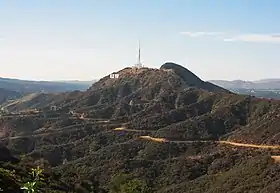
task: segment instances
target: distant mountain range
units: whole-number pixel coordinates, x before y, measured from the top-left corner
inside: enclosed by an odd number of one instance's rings
[[[7,90],[9,89],[0,88],[0,104],[7,100],[7,99],[11,99],[18,98],[22,96],[21,93],[15,91]]]
[[[212,80],[208,81],[210,82],[217,85],[227,89],[263,89],[267,90],[272,89],[280,89],[280,79],[261,79],[263,80],[253,81],[235,80],[231,81],[223,80]]]
[[[52,94],[64,92],[68,92],[77,90],[80,91],[84,91],[88,89],[95,81],[42,81],[38,81],[22,80],[18,79],[2,78],[0,76],[0,104],[4,103],[4,102],[12,99],[16,99],[26,95],[28,95],[32,93],[52,93]]]
[[[95,82],[97,81],[95,80],[87,81],[73,80],[62,80],[58,81],[52,81],[50,82],[63,83],[71,84],[86,85],[90,86]]]
[[[76,90],[81,90],[83,91],[90,87],[91,85],[94,81],[38,81],[22,80],[18,79],[2,78],[0,76],[0,88],[7,89],[11,91],[14,91],[26,94],[27,93],[42,92],[40,91],[47,92],[64,92]]]

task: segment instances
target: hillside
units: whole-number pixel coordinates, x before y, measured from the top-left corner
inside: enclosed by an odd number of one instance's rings
[[[0,125],[2,136],[2,141],[15,156],[23,155],[34,160],[47,159],[49,170],[59,175],[61,182],[72,188],[87,181],[95,184],[95,192],[106,192],[125,193],[134,192],[183,193],[187,192],[198,193],[203,192],[207,193],[268,192],[280,192],[280,166],[276,163],[280,148],[279,144],[280,140],[280,101],[259,99],[249,96],[234,94],[220,87],[204,81],[187,69],[173,63],[166,63],[159,69],[142,68],[140,69],[128,68],[118,71],[119,78],[115,79],[106,76],[95,83],[86,91],[81,92],[57,94],[41,104],[42,99],[37,99],[37,108],[43,110],[38,113],[2,116]],[[56,112],[46,108],[51,105],[56,105],[60,108]],[[35,103],[33,98],[28,103]]]

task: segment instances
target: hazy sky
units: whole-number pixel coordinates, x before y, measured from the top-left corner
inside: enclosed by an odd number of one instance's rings
[[[138,39],[141,39],[142,61],[147,67],[158,67],[166,61],[173,61],[183,65],[203,79],[239,79],[252,80],[264,78],[280,78],[280,0],[153,0],[24,0],[0,0],[0,77],[14,77],[24,79],[51,80],[71,79],[88,80],[102,77],[112,72],[134,64],[137,60],[137,53]]]

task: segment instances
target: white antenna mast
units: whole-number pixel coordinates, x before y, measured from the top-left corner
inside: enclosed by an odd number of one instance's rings
[[[143,67],[141,63],[141,56],[140,45],[140,41],[139,39],[139,44],[138,57],[138,61],[136,65],[135,66],[135,67],[140,68],[142,68]]]
[[[138,58],[138,62],[140,68],[141,62],[141,58],[140,45],[140,39],[139,41],[139,47]]]

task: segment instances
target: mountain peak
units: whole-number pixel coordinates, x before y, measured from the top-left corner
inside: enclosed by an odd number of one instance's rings
[[[157,101],[168,93],[167,95],[176,95],[181,92],[188,92],[189,89],[194,90],[203,90],[211,92],[217,92],[230,93],[227,90],[208,82],[202,80],[189,70],[175,63],[168,62],[162,65],[160,69],[154,68],[134,68],[128,67],[118,71],[113,72],[93,84],[86,92],[76,93],[72,93],[73,97],[70,97],[67,93],[59,95],[61,97],[53,96],[48,96],[48,102],[53,101],[51,105],[55,104],[66,110],[69,109],[80,109],[89,106],[91,108],[96,105],[104,107],[108,105],[111,106],[114,104],[127,104],[136,98],[147,103],[151,101]],[[32,107],[41,108],[42,106],[42,102],[41,105]],[[31,104],[38,103],[35,101],[27,103]],[[60,103],[63,101],[67,101],[62,104]],[[111,74],[117,74],[117,76],[113,75]],[[44,108],[46,105],[44,101]]]
[[[203,89],[209,91],[228,92],[228,91],[218,86],[208,82],[205,82],[192,72],[186,68],[178,64],[172,62],[168,62],[164,64],[159,68],[164,70],[166,70],[165,69],[174,71],[179,77],[183,79],[185,83],[192,87],[197,87],[195,88]]]
[[[118,87],[122,87],[124,85],[130,85],[131,90],[137,90],[141,88],[150,88],[156,85],[161,85],[160,87],[164,89],[164,90],[171,89],[171,90],[182,89],[191,87],[199,89],[203,89],[212,92],[228,92],[228,91],[220,87],[208,82],[205,82],[198,77],[194,73],[180,65],[172,62],[167,62],[160,67],[160,69],[152,68],[146,68],[148,67],[137,69],[139,68],[133,68],[129,67],[113,73],[111,74],[118,74],[118,78],[112,78],[108,75],[101,79],[93,85],[89,90],[91,91],[95,91],[99,90],[103,88],[114,87],[114,88]]]
[[[196,85],[201,84],[202,80],[192,72],[189,70],[178,64],[172,62],[168,62],[164,64],[159,68],[162,69],[171,69],[186,82],[191,85]]]

